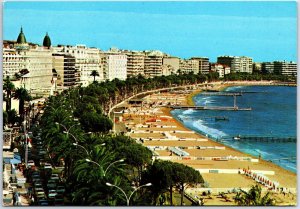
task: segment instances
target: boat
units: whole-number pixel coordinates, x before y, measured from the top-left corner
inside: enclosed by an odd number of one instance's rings
[[[240,140],[240,135],[236,136],[234,136],[233,139],[236,140]]]
[[[215,121],[229,121],[229,118],[222,116],[217,116],[216,118],[215,116]]]

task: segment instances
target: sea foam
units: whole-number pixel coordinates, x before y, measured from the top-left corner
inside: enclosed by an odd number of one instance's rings
[[[205,134],[207,134],[209,136],[215,138],[213,139],[218,139],[224,137],[228,136],[227,135],[227,134],[219,130],[206,126],[203,120],[198,120],[194,122],[193,121],[193,126],[198,130]]]

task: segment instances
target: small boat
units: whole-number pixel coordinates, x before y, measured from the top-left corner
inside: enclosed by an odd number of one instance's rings
[[[216,118],[215,116],[215,121],[229,121],[229,118],[222,116],[217,116]]]
[[[236,136],[234,136],[233,139],[236,140],[240,140],[240,135]]]

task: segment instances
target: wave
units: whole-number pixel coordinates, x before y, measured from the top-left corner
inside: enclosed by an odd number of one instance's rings
[[[183,111],[182,114],[185,115],[193,114],[195,111],[196,110],[190,109]]]
[[[245,86],[231,86],[233,87],[229,87],[224,90],[226,91],[232,91],[239,90],[245,88]]]
[[[198,120],[194,122],[193,123],[192,125],[198,130],[210,137],[215,138],[213,139],[218,139],[224,137],[228,136],[227,135],[227,134],[217,129],[211,128],[207,126],[204,125],[204,121],[202,120]]]

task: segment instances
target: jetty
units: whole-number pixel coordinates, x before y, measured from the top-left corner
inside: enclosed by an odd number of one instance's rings
[[[242,96],[242,93],[240,92],[204,92],[202,93],[201,94],[201,95],[208,96]]]
[[[175,105],[167,105],[169,106],[164,106],[173,109],[186,109],[203,110],[211,110],[228,111],[250,111],[253,109],[251,108],[241,108],[237,106],[191,106]]]
[[[297,160],[297,157],[295,156],[291,157],[287,157],[274,159],[272,159],[268,160],[272,162],[275,161],[283,161],[284,160],[288,161],[293,162]]]
[[[281,142],[285,143],[290,142],[296,143],[297,140],[296,137],[284,137],[266,136],[255,136],[240,135],[233,137],[234,140],[238,140],[242,141],[243,140],[261,142]]]

